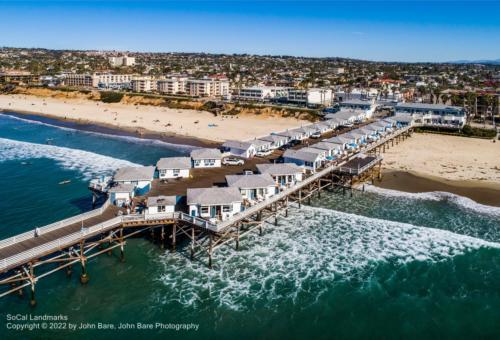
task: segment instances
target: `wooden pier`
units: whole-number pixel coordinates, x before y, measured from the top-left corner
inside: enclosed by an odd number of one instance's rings
[[[125,245],[128,238],[142,234],[151,234],[158,240],[161,248],[168,244],[175,252],[178,238],[188,240],[191,259],[200,259],[206,256],[209,267],[212,267],[214,252],[223,245],[233,244],[235,249],[239,249],[240,239],[251,232],[263,233],[266,223],[277,224],[280,217],[288,215],[289,209],[294,208],[300,209],[304,201],[308,202],[312,197],[321,195],[321,191],[338,186],[352,186],[353,182],[380,176],[381,154],[388,148],[410,136],[412,131],[412,127],[405,127],[397,130],[377,141],[362,147],[358,152],[329,163],[297,184],[280,192],[264,201],[249,207],[226,221],[215,223],[180,212],[157,218],[147,218],[143,215],[124,215],[121,210],[106,201],[102,207],[86,213],[0,241],[0,288],[0,297],[15,293],[23,295],[24,288],[28,287],[31,295],[30,301],[31,305],[36,305],[35,292],[36,284],[40,279],[63,269],[70,276],[76,264],[80,267],[80,280],[83,285],[89,281],[87,262],[93,257],[119,249],[121,262],[125,259]]]

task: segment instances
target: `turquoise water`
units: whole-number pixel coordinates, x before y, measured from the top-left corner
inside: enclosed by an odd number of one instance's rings
[[[338,193],[325,193],[300,210],[292,209],[288,218],[280,220],[278,226],[267,226],[262,236],[252,234],[242,240],[238,252],[230,246],[217,250],[214,269],[209,270],[204,262],[190,261],[184,244],[175,255],[142,238],[129,240],[126,247],[126,263],[120,263],[116,255],[104,255],[91,260],[88,267],[91,280],[87,286],[80,285],[77,274],[68,279],[61,271],[37,283],[37,308],[30,308],[26,297],[9,296],[0,300],[0,319],[5,320],[8,313],[65,314],[72,323],[88,322],[119,323],[127,322],[196,323],[199,331],[149,330],[106,331],[102,330],[58,331],[0,331],[8,338],[20,337],[65,338],[69,335],[78,338],[98,338],[147,336],[153,338],[317,338],[321,339],[364,338],[450,338],[457,339],[500,337],[500,209],[481,205],[461,197],[443,193],[409,194],[370,188],[366,193],[355,193],[352,198]],[[0,238],[89,209],[91,197],[86,190],[86,180],[96,174],[112,172],[115,168],[129,163],[152,164],[160,157],[187,153],[186,148],[70,130],[0,116],[0,184],[2,188]],[[64,187],[56,184],[65,178],[73,181]]]

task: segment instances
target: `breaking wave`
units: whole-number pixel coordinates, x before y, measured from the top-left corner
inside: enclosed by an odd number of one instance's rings
[[[156,139],[142,138],[131,136],[110,134],[99,132],[89,131],[66,127],[34,120],[24,118],[3,113],[0,113],[0,115],[17,120],[30,124],[33,124],[55,128],[66,131],[75,132],[119,140],[127,141],[127,142],[158,146],[167,148],[172,149],[180,150],[186,152],[199,147],[194,146],[190,145],[170,143]]]
[[[365,191],[388,197],[400,197],[404,198],[434,201],[448,201],[462,208],[468,209],[480,213],[500,217],[500,207],[497,207],[481,204],[469,198],[448,192],[434,191],[436,192],[411,193],[388,189],[378,187],[371,185],[365,184]]]
[[[213,303],[232,310],[240,310],[248,308],[244,301],[248,297],[272,310],[282,302],[287,301],[295,304],[306,295],[309,301],[316,301],[335,284],[352,280],[367,281],[379,265],[388,264],[399,267],[416,262],[440,262],[465,253],[482,248],[500,249],[500,244],[442,230],[360,216],[322,208],[306,207],[299,211],[293,209],[288,218],[281,219],[278,226],[269,226],[262,237],[251,233],[241,241],[239,252],[232,249],[231,244],[218,250],[214,257],[215,270],[206,269],[205,258],[191,262],[184,252],[166,255],[160,260],[165,269],[159,279],[171,293],[157,298],[164,303],[175,303],[196,308]],[[180,272],[171,268],[183,268]]]
[[[141,166],[128,161],[81,150],[62,147],[17,141],[3,138],[0,138],[0,162],[5,161],[25,159],[47,158],[55,160],[60,166],[66,169],[75,170],[79,171],[86,180],[98,175],[109,174],[121,167],[128,166]]]

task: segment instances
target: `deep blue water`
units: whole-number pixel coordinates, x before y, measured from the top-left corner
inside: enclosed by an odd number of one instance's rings
[[[12,296],[0,299],[0,319],[5,320],[8,313],[66,314],[70,322],[101,322],[118,324],[122,322],[197,323],[199,331],[145,330],[103,331],[98,330],[19,332],[0,329],[0,333],[7,338],[68,338],[107,338],[117,336],[121,338],[227,338],[346,339],[350,338],[391,339],[443,339],[500,338],[500,209],[481,205],[459,196],[432,193],[419,195],[372,189],[373,192],[357,193],[351,198],[340,193],[325,193],[300,210],[292,209],[289,218],[281,219],[278,226],[267,226],[263,236],[252,234],[242,240],[239,252],[230,247],[221,248],[214,257],[215,269],[209,270],[203,262],[190,261],[184,244],[175,254],[163,251],[146,239],[131,239],[126,244],[126,263],[120,263],[116,256],[104,255],[91,260],[88,267],[91,280],[85,287],[78,282],[78,274],[68,279],[62,272],[43,279],[37,285],[37,308],[30,309],[27,298]],[[57,128],[0,115],[0,185],[3,194],[0,203],[0,239],[90,209],[90,195],[86,188],[88,179],[98,174],[111,173],[119,166],[133,164],[154,164],[159,157],[188,153],[184,147]],[[71,184],[59,185],[60,180],[71,179]]]

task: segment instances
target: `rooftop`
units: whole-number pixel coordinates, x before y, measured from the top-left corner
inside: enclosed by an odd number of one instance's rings
[[[115,182],[116,181],[129,181],[148,180],[152,180],[154,176],[155,168],[154,166],[143,166],[141,167],[126,167],[118,169],[113,178]]]
[[[175,205],[177,201],[176,196],[155,196],[153,197],[148,197],[147,202],[147,206],[150,207],[164,205]]]
[[[272,176],[281,175],[293,175],[298,173],[302,173],[304,171],[300,167],[293,163],[278,163],[274,164],[257,164],[256,166],[258,170],[261,174],[268,174]]]
[[[165,158],[160,158],[160,159],[157,163],[157,168],[160,169],[186,169],[191,168],[191,159],[188,157],[169,157]]]
[[[276,185],[270,174],[253,174],[251,175],[226,175],[226,181],[229,187],[236,187],[245,189],[246,188],[262,188]]]
[[[192,150],[190,155],[193,160],[200,159],[219,159],[223,158],[221,152],[217,149],[211,149],[206,148],[202,149],[198,149]]]
[[[300,160],[310,162],[314,162],[318,159],[319,155],[319,154],[314,153],[310,152],[306,152],[298,150],[289,149],[288,148],[283,155],[284,158],[288,158]]]
[[[238,188],[234,187],[214,187],[210,188],[187,188],[187,204],[214,205],[219,205],[232,203],[237,202],[242,202],[242,197],[240,192]]]
[[[419,109],[440,110],[463,110],[463,108],[458,106],[453,106],[441,104],[418,103],[417,103],[397,103],[395,108],[412,108]]]

